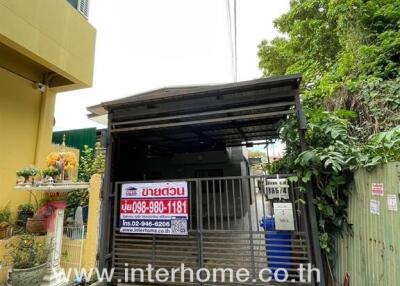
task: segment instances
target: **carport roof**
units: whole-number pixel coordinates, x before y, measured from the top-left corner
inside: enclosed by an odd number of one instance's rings
[[[264,88],[268,87],[293,85],[292,86],[298,87],[301,80],[301,74],[295,74],[293,75],[288,75],[276,77],[272,77],[239,82],[223,84],[208,85],[188,86],[166,87],[145,92],[122,98],[110,101],[104,102],[100,104],[88,107],[87,110],[90,112],[89,117],[98,116],[107,114],[108,110],[120,107],[125,105],[129,105],[137,103],[141,104],[156,101],[168,100],[185,96],[198,95],[206,93],[233,91],[233,92],[243,90]]]
[[[224,144],[228,146],[235,146],[249,142],[278,136],[279,123],[287,118],[288,114],[294,114],[299,104],[298,99],[298,89],[301,79],[301,75],[291,75],[216,85],[190,86],[163,88],[103,103],[87,108],[90,113],[89,117],[103,116],[110,113],[109,122],[110,132],[134,137],[144,141],[163,141],[163,145],[174,144],[195,144],[199,142],[207,142],[211,144]]]

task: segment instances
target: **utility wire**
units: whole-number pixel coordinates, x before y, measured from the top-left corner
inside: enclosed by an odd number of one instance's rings
[[[238,68],[237,67],[238,64],[237,59],[238,61],[237,52],[237,5],[236,0],[234,0],[234,81],[237,82],[237,72]]]
[[[227,20],[228,32],[229,42],[229,46],[231,62],[231,68],[232,80],[235,81],[235,60],[234,41],[232,35],[232,21],[230,4],[230,0],[226,0],[226,4]]]

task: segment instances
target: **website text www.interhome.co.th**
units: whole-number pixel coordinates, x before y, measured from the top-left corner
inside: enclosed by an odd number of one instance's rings
[[[252,282],[268,282],[272,281],[277,282],[299,282],[304,283],[311,282],[313,276],[316,282],[320,282],[320,270],[317,268],[313,268],[311,264],[300,264],[296,270],[289,273],[287,269],[283,268],[271,269],[267,267],[259,270],[258,273],[253,273],[249,269],[245,268],[234,269],[230,268],[200,268],[195,270],[181,263],[179,267],[173,268],[155,268],[149,263],[146,268],[132,268],[126,263],[122,273],[120,268],[117,276],[114,268],[108,269],[100,269],[96,268],[90,269],[72,269],[65,270],[60,274],[70,281],[72,279],[79,282],[97,280],[101,282],[109,282],[116,281],[120,283],[145,282],[154,283],[161,283],[172,282],[183,283],[230,282],[237,282],[241,283]]]

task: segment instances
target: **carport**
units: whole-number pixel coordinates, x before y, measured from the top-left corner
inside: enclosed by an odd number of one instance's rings
[[[268,182],[277,176],[250,176],[246,160],[242,158],[242,149],[277,138],[280,124],[290,116],[296,116],[299,124],[299,132],[302,150],[306,148],[304,133],[306,129],[306,120],[301,107],[298,91],[301,79],[300,74],[218,85],[163,88],[90,107],[90,117],[108,116],[106,173],[103,186],[99,262],[102,267],[115,268],[116,279],[124,276],[124,265],[128,264],[132,267],[144,267],[149,263],[159,267],[171,267],[178,261],[183,261],[194,268],[223,266],[232,268],[247,267],[254,276],[261,267],[267,267],[269,258],[265,253],[265,231],[260,226],[260,222],[267,212],[266,195]],[[125,182],[158,182],[168,180],[183,180],[189,184],[190,215],[188,225],[189,234],[183,237],[121,233],[118,219],[121,185]],[[293,270],[301,263],[311,263],[322,270],[322,264],[312,191],[309,187],[305,194],[300,192],[297,185],[288,181],[289,201],[294,205],[295,229],[289,238],[294,257],[288,267]],[[279,178],[287,178],[291,174],[280,174]],[[305,205],[299,203],[300,197],[306,201]],[[294,281],[298,283],[296,275],[291,271]]]

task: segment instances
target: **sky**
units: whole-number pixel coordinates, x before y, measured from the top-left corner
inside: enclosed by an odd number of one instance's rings
[[[87,119],[87,107],[111,100],[158,88],[169,86],[227,83],[233,81],[229,32],[227,16],[227,5],[225,0],[115,0],[111,1],[91,0],[90,6],[89,22],[96,28],[97,32],[93,86],[83,90],[61,93],[57,95],[55,116],[56,122],[54,130],[63,130],[93,127],[105,127]],[[238,80],[249,80],[261,77],[261,72],[258,68],[257,46],[264,39],[271,40],[279,34],[273,26],[273,20],[289,10],[289,0],[237,0],[237,34]]]

